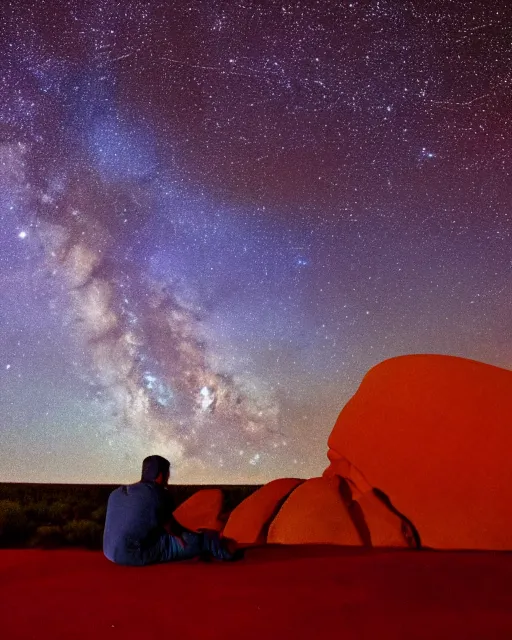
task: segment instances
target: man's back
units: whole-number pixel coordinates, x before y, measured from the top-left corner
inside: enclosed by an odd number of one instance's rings
[[[170,497],[165,490],[153,482],[140,482],[133,484],[119,487],[110,494],[108,501],[103,543],[104,554],[110,561],[122,564],[129,563],[140,555],[140,551],[154,544],[165,531],[163,525],[170,513]]]
[[[193,558],[205,553],[222,560],[230,560],[234,558],[233,554],[216,532],[208,532],[196,533],[188,531],[173,518],[174,502],[167,489],[170,472],[170,462],[159,455],[150,455],[143,460],[141,482],[119,487],[111,493],[108,500],[103,542],[104,555],[111,561],[118,564],[141,566],[149,564]]]

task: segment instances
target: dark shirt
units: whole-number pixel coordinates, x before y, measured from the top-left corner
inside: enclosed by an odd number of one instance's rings
[[[161,536],[166,535],[165,524],[173,521],[172,513],[174,509],[173,501],[168,491],[159,484],[152,482],[139,482],[134,484],[119,487],[111,493],[108,500],[106,518],[103,540],[103,550],[106,557],[113,562],[124,562],[128,556],[137,555],[142,550],[147,549],[156,544]]]

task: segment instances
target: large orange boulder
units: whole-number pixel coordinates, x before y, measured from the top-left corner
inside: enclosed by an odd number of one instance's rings
[[[196,492],[176,509],[173,514],[178,523],[192,531],[199,531],[203,529],[221,531],[225,523],[222,515],[224,498],[223,493],[220,489],[204,489]]]
[[[407,520],[395,512],[392,506],[376,491],[372,490],[361,495],[355,503],[354,508],[358,508],[368,531],[371,546],[376,547],[411,548],[416,548],[420,545],[415,530]]]
[[[340,454],[330,448],[328,453],[328,457],[330,461],[329,467],[324,471],[323,476],[329,478],[338,476],[346,480],[351,492],[352,499],[358,500],[360,497],[373,489],[363,473],[348,460]]]
[[[512,549],[512,371],[457,357],[432,355],[411,355],[384,361],[368,372],[356,393],[342,410],[328,441],[330,466],[324,474],[327,479],[348,474],[356,499],[360,500],[370,486],[382,490],[398,512],[408,517],[419,531],[423,545],[438,548],[492,549],[501,550]]]
[[[295,489],[286,500],[276,516],[270,525],[267,537],[267,543],[290,544],[313,544],[362,545],[363,541],[342,496],[340,486],[340,478],[335,477],[329,478],[322,477],[309,479]]]
[[[402,514],[398,513],[386,496],[372,488],[364,474],[345,458],[330,449],[329,454],[331,465],[325,470],[323,476],[327,478],[337,477],[342,479],[341,487],[345,487],[344,493],[354,521],[360,523],[358,531],[365,531],[371,546],[378,547],[419,547],[419,537],[414,527]]]
[[[231,513],[222,534],[226,537],[236,541],[239,545],[246,546],[265,543],[268,526],[284,501],[294,489],[305,480],[295,478],[282,478],[269,482],[242,501]]]

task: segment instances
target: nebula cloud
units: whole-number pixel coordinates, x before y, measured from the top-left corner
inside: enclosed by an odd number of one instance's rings
[[[70,227],[40,222],[40,235],[45,244],[49,271],[56,275],[63,275],[68,287],[69,300],[77,337],[82,341],[90,359],[92,379],[107,391],[122,428],[157,436],[182,458],[195,458],[209,465],[239,466],[242,458],[252,466],[264,459],[265,453],[277,440],[273,435],[279,428],[279,409],[277,400],[259,386],[241,378],[239,380],[215,370],[209,365],[207,336],[204,331],[205,321],[175,299],[170,288],[132,270],[128,273],[113,260],[105,241],[99,249],[93,240],[99,235],[106,237],[95,225],[89,225],[86,213],[82,211],[80,225],[74,221]]]

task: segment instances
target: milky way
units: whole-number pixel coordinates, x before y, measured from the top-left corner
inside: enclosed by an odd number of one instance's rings
[[[511,141],[512,137],[512,14],[507,2],[411,3],[381,1],[266,4],[251,2],[24,2],[2,6],[0,110],[0,298],[2,341],[0,352],[0,481],[118,482],[134,476],[144,455],[158,452],[172,459],[176,482],[261,482],[280,475],[316,475],[325,467],[326,439],[337,415],[369,367],[390,356],[420,352],[456,354],[509,368],[512,363]]]

